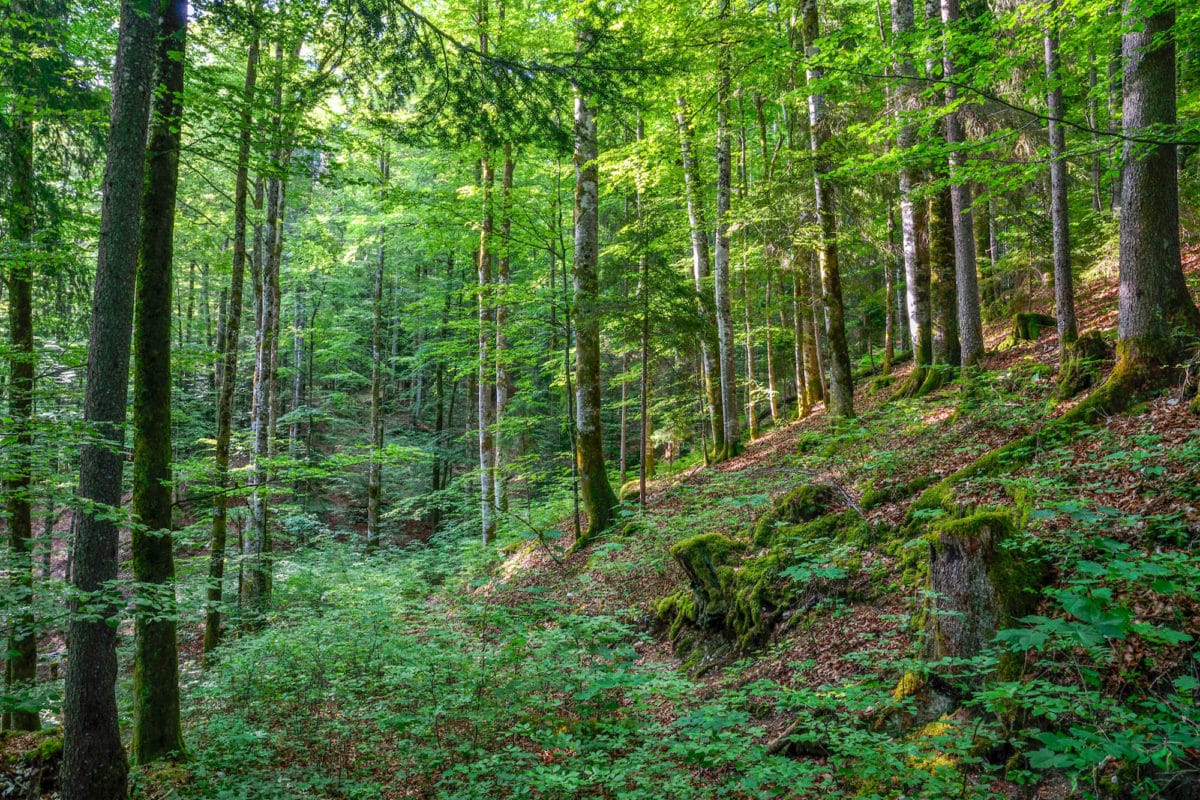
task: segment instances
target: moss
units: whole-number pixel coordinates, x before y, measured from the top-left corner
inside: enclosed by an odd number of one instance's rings
[[[637,500],[640,492],[640,478],[636,478],[626,482],[620,486],[618,493],[618,500],[623,503]]]
[[[895,702],[900,702],[910,697],[914,696],[925,686],[926,682],[923,678],[916,673],[911,671],[906,671],[902,676],[898,682],[892,693],[892,697]]]
[[[661,621],[668,624],[668,636],[670,640],[675,641],[684,625],[696,623],[696,606],[692,591],[685,589],[676,592],[661,599],[655,603],[653,609],[655,617]]]
[[[762,641],[768,632],[770,615],[782,605],[782,593],[777,585],[782,564],[779,554],[771,553],[747,561],[729,575],[730,604],[725,623],[736,637],[739,649],[745,650]]]
[[[853,509],[841,513],[825,514],[814,519],[800,524],[781,526],[774,529],[771,544],[772,549],[783,548],[794,550],[811,550],[813,543],[822,544],[834,541],[850,544],[871,544],[872,532],[868,523]]]
[[[920,475],[906,482],[893,486],[867,489],[861,496],[859,502],[860,507],[865,511],[893,502],[904,500],[927,488],[938,480],[935,476],[927,475]]]
[[[1057,322],[1054,317],[1039,313],[1016,313],[1013,318],[1013,322],[1009,340],[1010,344],[1015,344],[1021,341],[1027,341],[1036,340],[1044,330],[1056,327]]]
[[[671,547],[670,552],[686,573],[690,583],[695,605],[693,622],[702,627],[708,627],[723,620],[728,607],[728,599],[725,589],[726,576],[735,557],[744,549],[744,545],[718,533],[708,533],[682,540]]]
[[[875,377],[871,380],[868,391],[871,396],[876,396],[892,386],[895,382],[895,375],[891,374],[883,374]]]
[[[774,503],[771,508],[760,517],[755,526],[752,539],[756,546],[769,546],[774,536],[779,523],[788,524],[796,524],[812,520],[824,513],[832,501],[832,491],[827,487],[810,484],[804,484]]]
[[[1111,350],[1098,332],[1093,331],[1080,337],[1064,349],[1063,358],[1060,365],[1054,399],[1060,401],[1073,397],[1081,391],[1094,385],[1099,375],[1100,365],[1111,357]]]

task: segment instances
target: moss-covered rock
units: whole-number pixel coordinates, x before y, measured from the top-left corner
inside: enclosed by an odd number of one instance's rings
[[[1045,584],[1046,572],[1040,558],[1026,554],[1020,555],[1004,545],[1016,535],[1016,526],[1012,513],[1003,509],[983,509],[962,517],[940,520],[932,524],[926,539],[928,543],[928,585],[932,598],[924,622],[928,657],[935,659],[947,657],[968,658],[978,654],[987,646],[998,629],[1031,612],[1036,605],[1038,590]]]
[[[632,502],[637,500],[640,492],[640,478],[636,478],[626,482],[620,486],[618,493],[618,500],[623,503],[626,502]]]
[[[811,521],[821,516],[827,511],[833,500],[833,492],[829,487],[812,484],[804,484],[787,494],[772,505],[756,522],[752,539],[755,545],[762,547],[769,546],[774,536],[777,527]]]

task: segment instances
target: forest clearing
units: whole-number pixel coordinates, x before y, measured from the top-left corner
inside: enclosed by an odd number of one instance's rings
[[[1200,798],[1200,186],[1200,6],[1168,0],[766,0],[470,0],[8,0],[1,5],[0,303],[9,321],[0,352],[0,626],[6,641],[0,709],[0,798],[58,800],[239,800],[865,798]]]

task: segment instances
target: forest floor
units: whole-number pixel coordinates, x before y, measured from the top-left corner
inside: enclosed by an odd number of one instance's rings
[[[1198,636],[1200,632],[1200,431],[1179,387],[1060,443],[1041,446],[1018,466],[953,487],[958,513],[1003,508],[1019,525],[1013,549],[1032,551],[1049,576],[1031,617],[1014,626],[1007,656],[992,650],[955,662],[930,662],[920,623],[928,608],[928,521],[911,508],[922,489],[999,446],[1038,431],[1069,406],[1051,403],[1057,356],[1055,332],[1009,347],[1005,324],[989,332],[986,369],[920,399],[890,400],[890,387],[864,378],[856,394],[857,420],[832,428],[822,412],[766,432],[736,457],[712,466],[692,464],[652,482],[647,509],[623,508],[624,534],[610,533],[575,553],[563,503],[510,515],[511,534],[499,555],[462,542],[433,543],[368,558],[335,541],[280,557],[271,625],[229,644],[213,668],[185,662],[184,687],[189,763],[135,771],[134,795],[141,798],[676,798],[1197,796],[1200,748]],[[716,573],[739,592],[742,630],[695,614],[695,584],[682,567],[679,546],[700,534],[723,534],[737,556],[712,556]],[[821,519],[840,520],[841,529],[781,548],[752,530],[789,493],[806,484],[829,489]],[[1080,329],[1113,332],[1117,289],[1111,277],[1080,290]],[[1200,280],[1200,249],[1186,257],[1190,278]],[[996,676],[1015,654],[1019,669],[1003,681]],[[921,706],[948,697],[954,700],[933,714]]]

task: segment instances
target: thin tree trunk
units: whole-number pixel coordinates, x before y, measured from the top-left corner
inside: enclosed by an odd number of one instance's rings
[[[731,312],[729,223],[731,194],[731,160],[729,124],[731,92],[731,71],[729,45],[724,42],[718,46],[716,219],[714,243],[714,294],[717,322],[720,380],[723,414],[724,449],[716,454],[717,461],[736,454],[740,449],[734,333]],[[720,0],[718,14],[723,27],[729,16],[729,0]],[[727,34],[722,30],[723,39]]]
[[[83,504],[78,515],[71,574],[73,589],[67,635],[70,649],[65,676],[63,716],[64,747],[60,783],[64,800],[119,800],[125,797],[128,767],[120,736],[115,688],[117,675],[116,627],[121,601],[110,589],[118,574],[118,530],[115,512],[121,507],[123,446],[131,344],[135,270],[139,254],[141,210],[150,104],[153,91],[154,56],[159,17],[156,4],[139,0],[122,0],[114,75],[96,271],[93,296],[83,420],[96,436],[85,441],[81,454],[79,497]]]
[[[1068,179],[1065,157],[1065,132],[1061,121],[1064,111],[1057,32],[1057,0],[1050,0],[1048,25],[1044,38],[1045,71],[1049,88],[1047,96],[1049,138],[1051,150],[1050,183],[1056,315],[1059,338],[1060,364],[1065,360],[1067,350],[1078,337],[1074,303],[1073,279],[1071,270],[1068,207]]]
[[[510,273],[511,255],[511,197],[514,173],[514,165],[511,142],[504,145],[504,158],[501,185],[501,214],[499,234],[499,255],[497,263],[495,318],[496,334],[495,357],[496,364],[495,387],[495,421],[497,428],[494,438],[494,500],[497,511],[504,512],[508,510],[508,500],[504,461],[507,455],[508,446],[503,437],[501,423],[506,412],[509,400],[508,349],[507,332],[508,324],[508,294],[511,281]]]
[[[724,451],[724,417],[720,382],[719,349],[715,307],[708,302],[705,283],[709,274],[708,234],[704,221],[703,201],[700,195],[701,185],[698,162],[693,153],[692,132],[689,120],[686,101],[682,96],[676,101],[679,109],[675,117],[679,128],[686,199],[693,259],[693,278],[702,325],[701,346],[704,385],[714,449],[718,454]]]
[[[883,363],[881,373],[886,376],[892,373],[896,349],[896,299],[897,295],[895,253],[896,248],[895,235],[895,214],[893,204],[889,197],[888,202],[887,218],[888,249],[883,267],[885,288],[885,327]]]
[[[215,489],[208,580],[206,592],[206,616],[203,649],[205,656],[212,653],[221,640],[223,590],[228,518],[229,461],[233,404],[236,388],[238,354],[241,323],[246,246],[247,209],[253,96],[256,88],[259,40],[256,36],[250,41],[243,92],[238,156],[235,180],[234,207],[234,232],[231,280],[228,306],[219,341],[221,353],[215,458]]]
[[[478,299],[478,371],[477,386],[478,446],[482,542],[486,545],[492,543],[496,533],[494,482],[495,451],[493,433],[495,392],[492,383],[495,377],[495,369],[490,352],[493,335],[493,298],[491,252],[494,220],[492,202],[494,175],[489,153],[485,152],[481,160],[482,220],[477,265]]]
[[[13,617],[8,634],[4,687],[9,696],[30,690],[37,680],[37,637],[33,610],[32,513],[34,422],[33,416],[36,362],[33,321],[34,234],[36,223],[34,172],[34,118],[26,111],[17,111],[7,126],[5,148],[9,170],[9,196],[6,210],[9,237],[18,257],[11,260],[7,276],[10,339],[9,410],[12,417],[9,474],[4,483],[7,505],[10,554],[7,567]],[[40,715],[37,711],[17,710],[4,712],[3,730],[31,731],[40,729]],[[32,92],[31,79],[19,74],[14,82],[20,88]],[[20,14],[27,10],[14,2],[13,13]],[[9,68],[21,69],[16,63]]]
[[[944,367],[957,367],[961,365],[961,349],[957,310],[957,272],[953,225],[951,220],[952,210],[951,193],[949,189],[942,189],[933,194],[929,201],[929,259],[931,267],[931,294],[933,329],[933,362]]]
[[[383,378],[383,333],[382,324],[387,226],[382,221],[379,226],[376,265],[373,278],[372,300],[371,371],[371,397],[370,420],[371,438],[368,471],[367,504],[367,532],[365,552],[372,553],[378,549],[381,541],[380,516],[382,472],[382,454],[384,443],[384,434],[382,400]],[[385,213],[383,205],[386,201],[390,167],[387,149],[381,153],[379,164],[380,174],[380,213]]]

